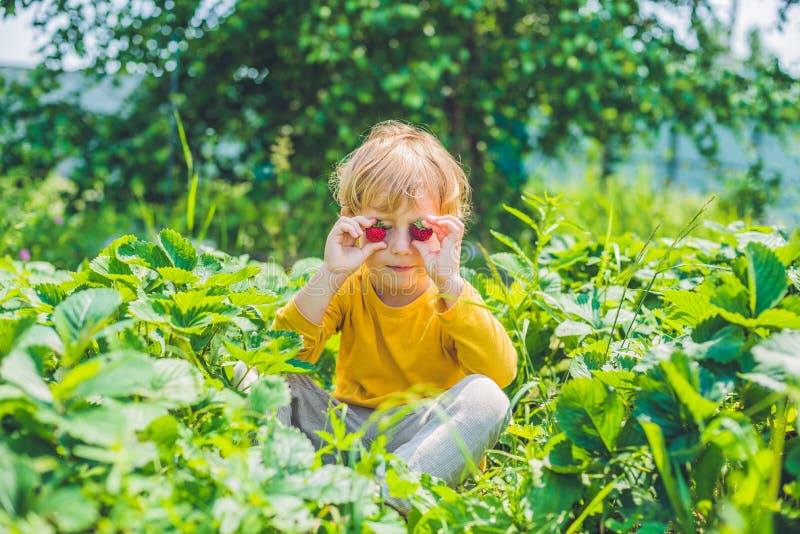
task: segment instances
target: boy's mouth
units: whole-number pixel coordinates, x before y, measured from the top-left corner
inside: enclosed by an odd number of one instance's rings
[[[389,266],[390,269],[396,272],[406,272],[411,270],[414,269],[414,266]]]

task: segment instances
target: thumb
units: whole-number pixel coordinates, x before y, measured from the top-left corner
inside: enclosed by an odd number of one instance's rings
[[[430,253],[430,252],[427,247],[422,241],[421,241],[416,240],[412,241],[412,246],[414,246],[420,253],[423,258],[427,258],[427,257]]]
[[[384,242],[375,242],[373,243],[369,243],[364,246],[362,250],[364,253],[366,259],[379,250],[383,250],[389,246]]]

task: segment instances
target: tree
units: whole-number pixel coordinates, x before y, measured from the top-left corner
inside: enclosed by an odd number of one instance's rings
[[[326,179],[335,162],[358,145],[360,136],[377,121],[394,117],[429,126],[472,172],[478,228],[509,228],[501,203],[513,200],[525,182],[524,157],[533,151],[556,152],[581,135],[596,139],[605,148],[608,161],[635,136],[655,131],[664,122],[693,133],[709,155],[714,152],[709,125],[756,119],[771,129],[797,120],[795,80],[774,63],[746,67],[729,61],[718,30],[721,26],[705,0],[673,0],[657,2],[666,9],[690,9],[695,47],[679,42],[672,30],[637,0],[523,2],[510,0],[380,2],[372,0],[240,1],[218,5],[198,0],[128,3],[74,0],[22,1],[22,5],[37,4],[41,21],[62,20],[63,24],[53,27],[44,67],[59,70],[67,52],[87,56],[98,73],[138,73],[145,76],[123,120],[113,116],[93,127],[93,159],[84,161],[82,176],[119,176],[118,197],[124,199],[132,182],[142,183],[151,198],[169,198],[175,194],[168,167],[177,165],[171,110],[179,110],[193,147],[205,147],[198,155],[206,174],[233,181],[252,180],[267,199],[285,195],[293,177],[308,177],[299,200],[336,212],[327,199]],[[282,179],[270,160],[270,147],[288,141],[292,151]]]

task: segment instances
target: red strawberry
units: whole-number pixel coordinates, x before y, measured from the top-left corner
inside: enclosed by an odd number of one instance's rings
[[[433,234],[433,230],[422,225],[422,220],[420,217],[411,227],[411,232],[413,239],[421,241],[425,241],[429,239]]]
[[[373,242],[378,242],[383,240],[386,235],[386,228],[382,221],[378,221],[370,227],[365,230],[365,234],[368,241]]]

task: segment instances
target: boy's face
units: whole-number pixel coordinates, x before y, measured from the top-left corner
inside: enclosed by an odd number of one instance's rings
[[[421,254],[412,244],[411,225],[419,219],[429,215],[440,215],[438,208],[431,199],[425,197],[390,214],[366,207],[359,215],[378,219],[386,225],[387,231],[384,241],[389,246],[372,254],[365,262],[370,272],[372,281],[376,291],[381,297],[408,297],[409,302],[426,290],[431,282],[426,272]],[[440,246],[435,234],[428,240],[423,243],[435,252]]]

